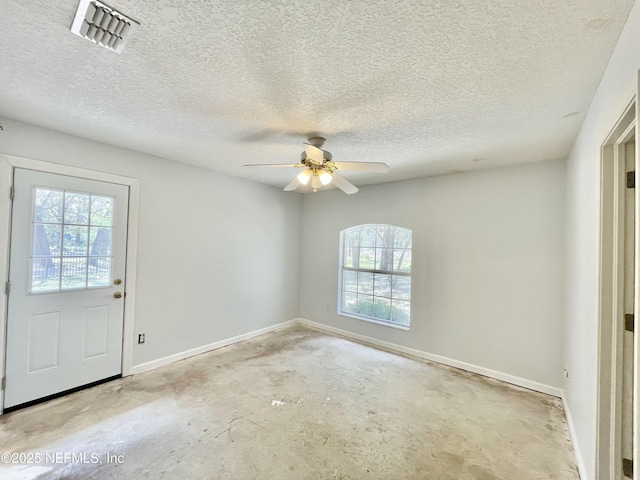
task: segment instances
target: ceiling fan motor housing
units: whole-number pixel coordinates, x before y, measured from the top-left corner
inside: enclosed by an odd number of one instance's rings
[[[305,151],[301,152],[301,163],[302,163],[310,167],[315,163],[308,157]],[[323,163],[332,161],[332,155],[329,151],[322,150],[323,152]]]

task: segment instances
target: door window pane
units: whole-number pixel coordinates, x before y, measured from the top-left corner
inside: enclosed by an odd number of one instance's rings
[[[103,256],[111,254],[112,240],[112,228],[100,227],[90,227],[90,245],[89,256]]]
[[[111,197],[91,196],[91,225],[109,226],[113,226],[113,198]]]
[[[88,265],[88,287],[106,287],[111,285],[111,257],[90,257]]]
[[[62,191],[53,190],[42,188],[37,188],[35,194],[35,213],[34,217],[36,222],[57,223],[62,223],[62,215],[63,193]]]
[[[37,257],[44,256],[59,256],[61,249],[61,225],[49,224],[39,224],[34,224],[33,241],[33,255]]]
[[[32,264],[31,289],[32,292],[37,292],[58,291],[60,288],[60,258],[34,258]]]
[[[65,290],[107,287],[111,285],[114,197],[56,190],[43,187],[34,187],[33,229],[31,267],[31,293],[39,293]]]
[[[86,194],[65,192],[65,199],[64,222],[66,224],[74,224],[87,225],[89,217],[89,205],[90,195]]]
[[[88,227],[80,226],[70,226],[64,225],[63,244],[63,256],[87,256],[88,250],[87,251],[88,243]]]
[[[62,259],[61,278],[61,289],[73,289],[86,288],[87,274],[87,257],[67,257]]]

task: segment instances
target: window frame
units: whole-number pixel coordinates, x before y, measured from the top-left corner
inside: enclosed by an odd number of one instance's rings
[[[337,313],[338,315],[402,330],[409,331],[411,326],[412,300],[411,278],[413,269],[409,268],[409,272],[397,272],[393,271],[393,262],[391,271],[375,269],[375,261],[373,269],[363,268],[345,267],[345,243],[348,232],[358,229],[362,229],[368,227],[386,227],[402,229],[409,232],[411,240],[409,248],[403,247],[412,252],[413,236],[413,231],[409,228],[388,224],[362,224],[346,228],[340,231],[338,281],[338,292]],[[397,300],[409,303],[408,320],[408,324],[406,325],[387,320],[361,314],[343,311],[344,296],[346,292],[343,287],[344,271],[354,271],[357,276],[359,272],[383,275],[389,275],[392,283],[394,277],[408,277],[410,282],[410,291],[408,300],[396,298]],[[359,248],[376,248],[378,247],[361,247],[359,238]],[[393,295],[389,299],[393,306]],[[372,277],[373,282],[376,277]],[[376,295],[372,293],[374,299]]]

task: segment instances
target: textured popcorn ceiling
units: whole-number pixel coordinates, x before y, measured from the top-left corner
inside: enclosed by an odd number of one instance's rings
[[[242,169],[244,163],[286,163],[298,160],[307,133],[320,133],[327,137],[326,147],[340,161],[384,161],[392,168],[387,175],[351,173],[344,176],[361,185],[503,165],[566,157],[631,7],[633,0],[491,0],[376,1],[108,0],[107,4],[142,23],[121,56],[69,33],[78,1],[3,0],[0,4],[0,114],[27,122],[281,187],[292,180],[294,169]]]

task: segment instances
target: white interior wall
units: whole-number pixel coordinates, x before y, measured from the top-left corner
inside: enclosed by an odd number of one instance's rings
[[[146,344],[134,346],[133,359],[134,366],[293,319],[298,316],[299,244],[301,217],[301,200],[299,195],[285,193],[275,188],[185,165],[153,156],[87,140],[0,117],[4,130],[0,132],[0,153],[8,154],[131,177],[140,180],[140,196],[135,333],[146,333]]]
[[[336,190],[304,196],[300,310],[301,317],[333,327],[489,369],[557,388],[561,385],[564,299],[564,226],[565,166],[562,160],[365,187],[356,195],[348,196]],[[387,223],[413,229],[412,317],[410,332],[337,315],[339,235],[342,229],[366,223]]]
[[[599,263],[600,148],[607,136],[635,93],[637,72],[640,67],[640,5],[637,1],[632,10],[597,91],[568,160],[567,167],[567,301],[565,344],[565,363],[570,373],[563,386],[568,413],[575,434],[574,445],[584,480],[595,479],[596,455],[596,394],[597,364]]]

